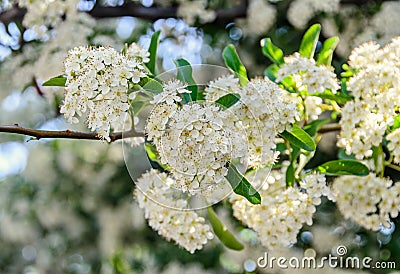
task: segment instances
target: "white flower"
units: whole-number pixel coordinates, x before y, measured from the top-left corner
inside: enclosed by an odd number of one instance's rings
[[[309,21],[316,14],[321,12],[332,13],[339,10],[340,5],[340,1],[338,0],[320,1],[322,0],[296,0],[291,2],[288,10],[287,17],[290,23],[297,28],[304,29]]]
[[[300,91],[306,91],[310,94],[323,92],[327,89],[331,90],[334,94],[339,88],[338,81],[334,72],[333,71],[333,67],[329,67],[324,65],[317,65],[314,59],[307,58],[302,56],[297,52],[292,55],[284,57],[285,63],[279,68],[278,75],[276,81],[279,82],[288,76],[292,76],[296,84],[297,89]]]
[[[129,58],[137,59],[143,63],[148,63],[150,60],[149,55],[150,57],[150,53],[145,49],[141,47],[137,44],[135,43],[133,43],[129,45],[126,52],[126,56]]]
[[[202,23],[212,22],[216,17],[216,13],[214,10],[210,9],[206,9],[207,4],[208,0],[192,0],[194,1],[179,0],[180,3],[178,7],[177,13],[178,17],[182,17],[189,25],[193,25],[194,24],[197,17],[200,21]]]
[[[217,100],[223,96],[229,93],[239,93],[241,88],[239,83],[239,79],[235,77],[233,76],[235,75],[226,75],[228,76],[223,76],[213,81],[210,81],[205,90],[205,96],[207,100],[208,101],[212,102]]]
[[[169,195],[170,187],[175,184],[172,178],[169,177],[165,174],[153,169],[143,174],[138,180],[137,184],[141,189],[136,189],[134,193],[140,208],[144,209],[145,213],[145,217],[148,221],[149,225],[161,235],[168,240],[172,240],[185,249],[192,253],[203,248],[203,245],[214,236],[210,229],[209,225],[205,224],[205,219],[193,211],[183,210],[179,210],[186,206],[187,202],[182,199],[172,199]]]
[[[126,113],[129,108],[128,97],[128,81],[139,82],[140,78],[146,76],[142,63],[136,62],[132,63],[131,58],[127,58],[112,48],[96,47],[80,47],[70,50],[64,63],[66,76],[65,98],[60,112],[71,122],[78,122],[76,115],[81,116],[86,113],[86,120],[90,129],[99,132],[99,136],[109,141],[109,134],[111,127],[121,127],[126,121],[127,117]]]
[[[152,140],[160,154],[161,162],[167,164],[171,167],[171,171],[176,181],[176,187],[184,191],[196,192],[206,188],[215,186],[223,180],[227,173],[226,165],[231,159],[245,156],[246,147],[243,144],[242,136],[238,134],[233,122],[229,120],[229,115],[214,104],[200,104],[196,103],[184,105],[180,108],[166,102],[156,106],[149,118],[146,127],[146,132],[149,140]]]
[[[270,251],[279,248],[289,246],[297,241],[297,235],[304,224],[312,225],[312,216],[316,210],[315,206],[320,205],[320,196],[325,195],[332,197],[330,190],[326,185],[325,179],[324,175],[314,174],[306,176],[300,185],[302,189],[295,187],[286,187],[284,171],[273,170],[270,174],[268,169],[259,169],[251,180],[252,186],[263,186],[259,191],[261,198],[261,205],[254,205],[250,203],[244,198],[235,194],[231,198],[233,213],[234,216],[257,233],[262,245],[266,247]],[[267,183],[263,184],[266,179]]]
[[[268,1],[262,0],[251,0],[248,5],[246,18],[237,20],[238,24],[243,27],[245,33],[251,34],[260,35],[267,33],[275,21],[277,12],[274,6],[268,3]]]
[[[275,149],[275,136],[285,130],[290,130],[293,123],[300,120],[300,113],[297,107],[299,103],[299,98],[295,95],[290,94],[268,79],[266,78],[252,79],[246,87],[242,88],[239,93],[242,99],[231,108],[237,118],[237,125],[246,131],[249,150],[247,164],[252,167],[258,167],[262,165],[272,165],[276,159],[277,155],[274,151]]]
[[[342,110],[341,130],[338,142],[339,147],[345,148],[347,154],[354,154],[358,160],[364,159],[372,156],[372,148],[379,146],[382,142],[388,126],[393,125],[394,119],[397,115],[396,110],[400,104],[400,62],[396,60],[400,58],[399,39],[395,39],[384,48],[380,48],[376,43],[366,43],[354,49],[349,59],[349,64],[356,72],[347,83],[347,88],[356,99],[346,103]],[[395,149],[391,144],[391,150],[396,154]],[[393,133],[388,140],[395,138]],[[399,159],[395,157],[396,161]]]
[[[395,130],[386,136],[387,141],[388,139],[388,143],[387,147],[394,157],[393,161],[399,164],[400,162],[400,129],[397,129]]]
[[[353,176],[341,176],[335,179],[333,183],[332,190],[336,198],[338,208],[345,218],[350,219],[362,226],[368,229],[376,231],[380,230],[380,225],[390,226],[389,219],[389,215],[393,218],[397,217],[400,209],[400,183],[393,183],[390,179],[378,177],[372,173],[365,177]]]
[[[48,35],[48,31],[60,25],[63,20],[63,16],[69,17],[73,17],[77,12],[77,8],[78,0],[70,0],[66,1],[58,0],[19,0],[18,3],[19,7],[28,9],[23,19],[23,24],[26,28],[30,28],[39,38],[43,38]]]

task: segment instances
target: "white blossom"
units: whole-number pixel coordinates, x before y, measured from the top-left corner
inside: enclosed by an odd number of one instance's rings
[[[231,198],[233,213],[234,216],[246,225],[256,231],[262,245],[266,247],[270,251],[275,249],[289,246],[297,241],[296,237],[302,227],[306,223],[311,226],[313,215],[321,201],[320,197],[325,195],[332,199],[330,191],[326,184],[324,175],[316,174],[312,174],[305,177],[300,185],[302,189],[295,187],[286,187],[284,171],[273,170],[270,174],[268,169],[257,170],[251,182],[253,186],[263,186],[259,191],[261,198],[261,205],[254,205],[250,203],[244,198],[235,194]]]
[[[307,24],[313,17],[315,15],[322,12],[331,13],[338,12],[340,5],[340,1],[338,0],[320,1],[322,0],[296,0],[291,2],[287,13],[287,17],[290,23],[297,28],[304,29],[307,25]]]
[[[180,82],[169,82],[164,87],[164,91],[154,97],[154,101],[160,102],[154,108],[148,119],[146,126],[147,139],[153,141],[160,154],[161,162],[169,166],[176,182],[176,187],[181,190],[193,192],[217,185],[223,180],[227,173],[226,165],[231,159],[243,157],[246,151],[246,144],[236,128],[232,119],[232,114],[223,110],[218,106],[212,103],[201,104],[196,102],[178,107],[175,103],[183,101],[179,94],[188,92]]]
[[[389,217],[396,218],[400,209],[400,183],[393,183],[389,178],[381,178],[372,173],[365,177],[355,176],[343,176],[337,177],[333,183],[332,190],[336,198],[338,208],[345,218],[350,219],[361,226],[371,230],[378,231],[381,225],[390,226]]]
[[[397,116],[396,109],[400,104],[400,65],[399,61],[400,55],[399,39],[397,38],[385,47],[381,48],[375,43],[370,42],[362,45],[353,50],[349,58],[349,65],[356,70],[355,74],[351,77],[347,83],[347,88],[354,97],[354,101],[350,101],[346,103],[342,110],[342,119],[340,120],[341,130],[338,142],[338,146],[344,148],[347,154],[354,154],[359,160],[372,157],[372,148],[379,146],[382,142],[388,127],[393,125],[394,119]]]
[[[183,0],[178,0],[179,4],[178,8],[177,13],[178,16],[183,18],[189,25],[193,25],[195,22],[197,18],[198,18],[201,23],[203,23],[212,22],[216,17],[216,13],[215,11],[211,9],[207,9],[207,5],[208,1],[206,0],[189,0],[191,1]]]
[[[262,35],[268,32],[268,31],[275,22],[277,12],[275,7],[269,3],[265,0],[251,0],[248,5],[246,18],[237,20],[239,26],[243,27],[245,33],[250,34],[258,35]]]
[[[247,166],[256,167],[263,165],[272,165],[276,160],[278,155],[275,151],[275,138],[277,133],[280,133],[286,129],[290,130],[292,124],[300,120],[300,112],[298,108],[299,102],[299,98],[282,89],[267,78],[259,78],[253,79],[248,83],[246,87],[240,87],[238,80],[229,75],[218,79],[210,83],[206,89],[206,100],[214,101],[229,93],[236,93],[240,95],[240,101],[230,108],[235,117],[235,124],[237,128],[246,132],[248,151],[246,162]]]
[[[161,235],[168,240],[172,240],[185,249],[192,253],[203,248],[207,241],[213,238],[213,234],[210,229],[209,225],[205,224],[205,219],[193,211],[183,210],[178,210],[186,206],[187,202],[183,199],[173,199],[168,195],[172,185],[175,184],[173,179],[165,174],[153,169],[145,173],[138,179],[137,184],[143,187],[140,190],[136,188],[134,195],[139,205],[145,212],[145,217],[148,221],[149,225]]]
[[[285,62],[279,69],[278,74],[276,81],[278,82],[282,81],[285,77],[291,76],[296,84],[297,89],[300,91],[306,91],[310,94],[323,92],[327,89],[331,90],[334,94],[339,88],[338,81],[332,67],[323,65],[317,65],[314,59],[301,56],[298,52],[284,58]]]
[[[86,119],[89,128],[93,131],[97,131],[102,138],[109,140],[110,127],[121,128],[127,119],[126,113],[129,108],[128,97],[128,82],[138,83],[142,77],[146,76],[143,64],[138,59],[131,57],[127,58],[112,48],[95,47],[78,47],[69,51],[68,55],[64,63],[67,78],[65,92],[65,98],[60,110],[68,120],[70,122],[75,123],[79,122],[77,117],[87,113]]]

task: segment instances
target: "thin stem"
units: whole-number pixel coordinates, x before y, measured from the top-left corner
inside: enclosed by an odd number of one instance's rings
[[[44,130],[25,128],[16,124],[14,125],[6,125],[0,126],[0,133],[10,133],[23,135],[35,137],[37,140],[47,138],[75,139],[101,140],[97,132],[81,132],[69,130],[56,131]],[[135,137],[145,137],[144,132],[139,132],[133,129],[127,131],[121,132],[114,132],[110,134],[111,142],[122,139],[126,138]],[[319,130],[319,133],[325,133],[340,130],[340,124],[331,124],[325,126]],[[290,149],[290,146],[287,142],[288,149]]]
[[[336,123],[332,124],[328,124],[323,126],[318,132],[323,134],[324,133],[332,132],[336,131],[340,131],[341,129],[341,128],[340,124]]]
[[[400,172],[400,166],[399,166],[392,164],[387,164],[389,165],[385,165],[388,167],[395,170]]]
[[[11,133],[29,136],[33,137],[37,140],[45,138],[76,139],[97,140],[101,140],[101,137],[95,132],[81,132],[68,130],[58,131],[43,130],[33,129],[21,127],[17,125],[12,125],[10,126],[0,126],[0,132],[7,133]],[[122,132],[114,132],[110,134],[110,142],[114,142],[114,141],[126,138],[135,137],[144,137],[144,132],[137,132],[134,130],[129,130]]]

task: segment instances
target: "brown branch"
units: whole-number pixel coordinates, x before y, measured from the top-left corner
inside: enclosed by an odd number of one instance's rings
[[[12,125],[10,126],[0,126],[0,132],[7,133],[11,133],[29,136],[35,137],[37,141],[38,140],[44,138],[50,138],[73,139],[99,140],[101,140],[97,132],[81,132],[68,130],[58,131],[43,130],[33,129],[21,127],[17,125]],[[114,132],[110,134],[110,142],[114,142],[114,141],[126,138],[133,137],[144,137],[144,132],[138,132],[134,130],[128,130],[130,131],[118,132]]]
[[[339,131],[341,130],[341,128],[340,124],[336,123],[332,123],[334,124],[328,124],[323,126],[318,132],[321,133],[326,133],[330,132]]]
[[[1,13],[0,14],[0,22],[7,24],[13,21],[22,21],[23,18],[26,12],[26,9],[24,8],[20,8],[16,5],[13,6],[13,7]]]

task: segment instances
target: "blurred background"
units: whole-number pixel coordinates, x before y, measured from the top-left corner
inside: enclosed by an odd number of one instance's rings
[[[63,58],[69,49],[82,45],[109,45],[119,50],[127,43],[136,42],[147,48],[153,31],[161,30],[158,65],[160,72],[174,68],[173,59],[185,58],[192,64],[208,64],[223,65],[221,54],[223,48],[230,43],[235,45],[251,77],[262,75],[270,62],[261,52],[260,39],[268,37],[288,55],[297,50],[304,31],[314,23],[322,24],[322,40],[334,36],[341,38],[332,63],[338,73],[353,47],[372,39],[384,44],[400,34],[400,1],[336,0],[232,0],[199,0],[195,1],[173,0],[111,1],[48,0],[44,1],[0,1],[0,125],[18,125],[31,128],[55,130],[72,129],[85,131],[85,125],[68,125],[60,114],[58,106],[64,97],[62,88],[42,87],[41,83],[63,72]],[[285,271],[277,269],[256,269],[256,261],[266,250],[259,244],[255,233],[233,219],[229,206],[225,201],[217,207],[217,213],[247,247],[242,251],[230,251],[215,239],[193,255],[164,240],[147,226],[143,213],[136,204],[132,196],[134,185],[124,163],[122,142],[109,144],[98,141],[74,140],[36,140],[18,135],[0,133],[0,273],[237,273],[280,273]],[[296,244],[282,253],[287,257],[307,254],[328,255],[339,245],[347,246],[349,254],[362,257],[368,256],[381,261],[395,261],[400,270],[400,221],[394,220],[391,228],[383,228],[377,233],[369,232],[342,218],[332,203],[325,200],[316,213],[313,227],[304,226]],[[319,156],[326,160],[335,157],[335,133],[331,133],[319,147]],[[324,269],[323,273],[389,273],[395,270],[364,270]],[[137,170],[141,172],[144,149],[138,146],[132,153],[137,154]],[[309,270],[291,270],[290,273],[313,272]]]

